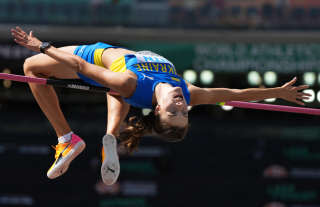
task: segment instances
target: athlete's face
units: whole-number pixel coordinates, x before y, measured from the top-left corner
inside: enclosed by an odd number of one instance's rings
[[[158,103],[158,104],[155,111],[160,115],[160,119],[161,121],[166,123],[171,126],[184,127],[188,124],[188,113],[187,104],[185,99],[183,95],[182,89],[179,87],[170,87],[166,92],[163,97],[161,103]]]

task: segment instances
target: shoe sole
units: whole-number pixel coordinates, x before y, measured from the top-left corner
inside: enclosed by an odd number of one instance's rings
[[[82,140],[75,145],[73,149],[71,149],[67,155],[61,159],[59,163],[55,165],[55,167],[47,173],[47,177],[50,179],[54,179],[64,174],[68,169],[71,162],[85,149],[86,145]]]
[[[101,170],[101,175],[103,182],[107,185],[111,185],[115,183],[116,182],[120,172],[120,168],[119,159],[117,151],[117,142],[115,137],[111,135],[105,135],[103,138],[103,148],[105,156],[104,162],[102,163]]]

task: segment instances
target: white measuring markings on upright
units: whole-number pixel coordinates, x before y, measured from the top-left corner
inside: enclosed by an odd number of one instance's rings
[[[90,86],[86,86],[74,84],[68,84],[67,87],[70,88],[84,90],[90,90]]]

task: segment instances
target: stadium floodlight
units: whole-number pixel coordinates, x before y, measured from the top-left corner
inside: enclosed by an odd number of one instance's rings
[[[234,107],[233,106],[223,105],[220,107],[225,111],[231,111]]]
[[[210,70],[203,70],[200,74],[200,80],[202,84],[207,85],[211,85],[213,83],[214,79],[214,73]]]
[[[4,88],[8,88],[7,89],[11,88],[12,84],[12,81],[10,80],[3,80],[3,84]]]
[[[266,99],[263,101],[270,103],[277,101],[276,100],[276,98],[268,98],[270,99]]]
[[[261,84],[262,80],[260,74],[256,71],[250,71],[248,74],[247,78],[249,85],[253,86],[257,86]]]
[[[315,94],[314,90],[310,89],[303,90],[304,93],[309,93],[311,95],[308,100],[302,100],[305,102],[310,103],[314,101],[315,99]]]
[[[194,84],[197,80],[197,73],[193,70],[189,69],[191,70],[185,70],[183,74],[183,78],[189,82],[189,83]]]
[[[320,91],[318,91],[317,94],[317,100],[320,104]]]
[[[277,80],[277,74],[275,72],[271,71],[268,71],[264,73],[264,83],[268,86],[272,86],[276,84]]]
[[[303,82],[304,84],[309,85],[311,86],[315,84],[316,80],[316,74],[313,72],[305,72],[303,75]]]
[[[2,73],[6,73],[10,74],[11,72],[12,71],[8,68],[4,68],[6,69],[3,69]]]
[[[152,111],[151,109],[147,108],[143,108],[142,111],[143,115],[146,116]]]
[[[3,80],[3,87],[8,89],[9,88],[12,86],[12,81],[10,80]],[[2,73],[6,73],[10,74],[11,72],[12,71],[8,68],[4,68],[6,69],[3,69]]]

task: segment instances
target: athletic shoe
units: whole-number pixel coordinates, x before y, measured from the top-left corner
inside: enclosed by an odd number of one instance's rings
[[[55,161],[47,173],[48,178],[52,179],[56,178],[60,176],[66,172],[72,160],[73,160],[84,150],[85,146],[86,146],[84,141],[78,136],[76,134],[72,134],[71,139],[71,141],[66,143],[60,143],[54,147],[54,146],[52,147],[56,150],[55,157]]]
[[[120,172],[120,168],[119,159],[117,151],[117,142],[116,138],[112,135],[108,134],[103,137],[102,162],[101,171],[101,175],[103,182],[107,185],[111,185],[115,183],[116,182]]]

